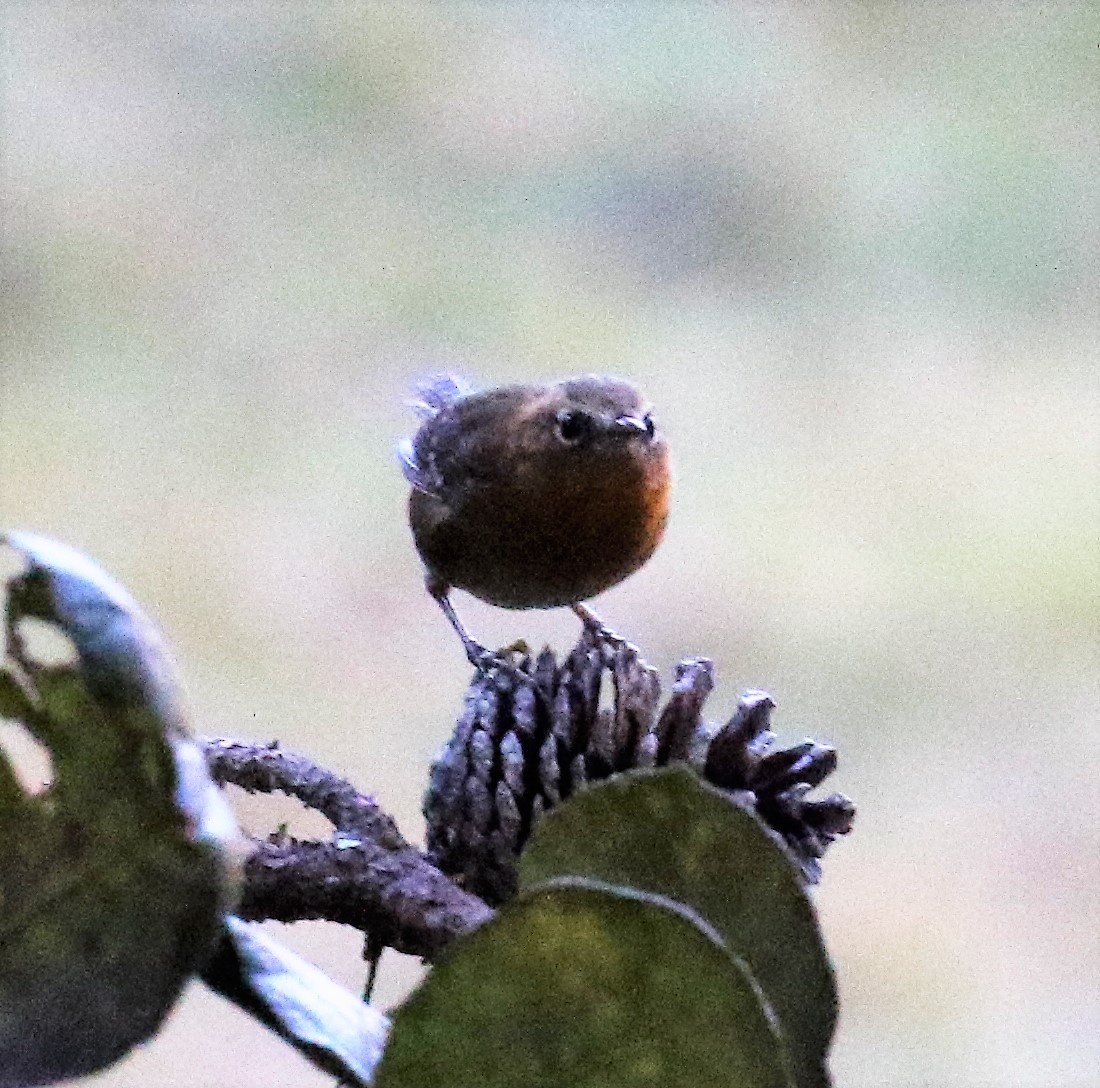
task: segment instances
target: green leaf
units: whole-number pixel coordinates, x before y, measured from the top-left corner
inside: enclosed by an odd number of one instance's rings
[[[310,965],[237,919],[226,917],[240,845],[233,815],[210,777],[202,752],[189,736],[172,660],[157,628],[121,586],[89,559],[63,544],[28,534],[0,536],[26,560],[23,572],[7,581],[4,608],[7,642],[29,691],[0,669],[0,715],[18,720],[50,753],[55,778],[46,794],[27,796],[0,752],[0,1088],[25,1088],[100,1070],[154,1033],[191,975],[202,970],[207,981],[324,1068],[350,1081],[367,1084],[384,1039],[385,1019]],[[53,626],[76,650],[75,666],[38,662],[22,640],[20,626],[28,618]]]
[[[7,533],[0,540],[22,554],[28,562],[28,569],[9,583],[7,618],[9,632],[24,618],[38,619],[56,626],[71,641],[78,654],[81,678],[95,696],[111,705],[138,708],[156,717],[162,727],[185,729],[178,677],[169,649],[157,627],[121,585],[84,554],[60,542],[31,533]]]
[[[8,756],[0,744],[0,822],[8,815],[13,821],[26,814],[28,807],[28,800]],[[0,718],[15,722],[24,723],[33,715],[33,708],[22,689],[10,674],[0,669]],[[0,911],[4,907],[0,901]]]
[[[170,664],[153,625],[122,589],[88,559],[58,543],[20,533],[1,539],[22,554],[26,568],[7,582],[4,609],[7,640],[28,691],[14,690],[8,673],[0,688],[4,715],[11,712],[50,753],[54,775],[48,791],[28,797],[9,774],[0,795],[0,1088],[40,1084],[99,1070],[154,1033],[187,980],[207,959],[221,930],[228,876],[223,855],[195,833],[203,818],[184,807],[182,770],[195,746],[182,730],[183,716],[169,682]],[[75,666],[38,663],[20,637],[25,619],[41,620],[69,639],[78,654]],[[203,804],[223,805],[207,776]]]
[[[684,767],[620,775],[586,789],[539,821],[519,862],[521,890],[562,875],[582,876],[663,895],[692,908],[715,928],[730,950],[745,961],[777,1016],[792,1057],[796,1081],[801,1088],[829,1084],[825,1060],[835,1025],[837,1004],[834,978],[812,905],[799,880],[794,865],[752,813]]]
[[[25,722],[33,715],[33,708],[22,689],[13,677],[8,673],[0,670],[0,718],[5,718],[12,721]]]
[[[602,1088],[790,1088],[784,1052],[757,987],[710,927],[688,909],[665,898],[579,879],[548,884],[511,902],[491,921],[461,940],[398,1012],[377,1081],[380,1088],[553,1088],[593,1085]]]

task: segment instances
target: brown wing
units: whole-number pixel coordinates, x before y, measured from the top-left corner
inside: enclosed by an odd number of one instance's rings
[[[467,492],[508,472],[507,455],[516,422],[516,407],[531,394],[527,386],[507,386],[476,393],[454,395],[445,400],[437,399],[438,385],[428,389],[421,387],[421,410],[426,417],[413,438],[402,443],[399,450],[405,476],[415,489],[440,498],[450,506],[460,503]]]
[[[435,454],[437,427],[432,424],[457,401],[473,393],[475,388],[462,378],[451,374],[441,373],[430,376],[417,384],[415,399],[410,405],[423,422],[413,437],[403,439],[398,443],[397,452],[403,474],[412,487],[427,494],[440,496],[445,484],[437,467]]]

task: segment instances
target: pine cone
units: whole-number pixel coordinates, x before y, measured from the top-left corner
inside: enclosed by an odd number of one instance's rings
[[[429,858],[494,906],[516,893],[516,859],[540,815],[588,783],[626,770],[686,762],[717,787],[738,792],[785,845],[808,883],[820,878],[819,860],[832,839],[851,830],[854,805],[839,793],[814,801],[806,795],[836,768],[836,750],[808,740],[790,748],[778,748],[768,723],[774,704],[765,692],[745,692],[730,722],[720,728],[702,721],[702,707],[713,686],[713,666],[705,657],[680,662],[670,697],[661,709],[657,672],[642,660],[636,647],[610,634],[586,627],[576,646],[559,665],[550,649],[511,665],[479,670],[473,677],[453,736],[434,761],[424,803]]]

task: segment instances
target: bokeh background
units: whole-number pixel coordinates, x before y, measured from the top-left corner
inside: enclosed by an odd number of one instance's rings
[[[829,854],[817,898],[844,1001],[833,1063],[838,1085],[1094,1085],[1100,1056],[1100,875],[1094,770],[1100,751],[1100,22],[1095,5],[333,4],[46,5],[3,7],[0,524],[51,532],[93,553],[154,611],[177,644],[203,731],[282,740],[372,789],[415,836],[428,763],[458,712],[468,672],[457,642],[422,589],[392,447],[413,421],[404,403],[418,374],[449,367],[488,384],[598,370],[629,376],[646,389],[675,450],[678,484],[667,542],[648,566],[598,605],[668,677],[678,658],[703,652],[718,662],[711,717],[727,715],[742,687],[769,688],[785,739],[814,735],[840,747],[837,785],[860,803],[857,831]],[[194,987],[159,1038],[101,1078],[102,1085],[328,1083],[257,1026]],[[571,616],[497,611],[462,598],[461,613],[485,642],[572,643]],[[354,932],[313,924],[280,932],[351,987],[364,977]],[[395,1003],[417,979],[418,966],[388,954],[378,998]],[[240,805],[256,832],[280,819],[265,804]]]

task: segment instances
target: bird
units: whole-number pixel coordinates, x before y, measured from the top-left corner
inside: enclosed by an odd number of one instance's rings
[[[459,588],[486,602],[508,609],[571,608],[585,624],[607,631],[584,602],[625,579],[647,561],[661,541],[668,520],[671,476],[668,446],[639,390],[623,379],[590,374],[542,384],[508,384],[480,390],[454,375],[440,374],[421,382],[413,407],[421,421],[414,435],[398,444],[399,461],[411,489],[407,510],[414,543],[425,568],[425,586],[457,633],[472,664],[483,665],[495,656],[468,634],[450,602],[451,589]]]

